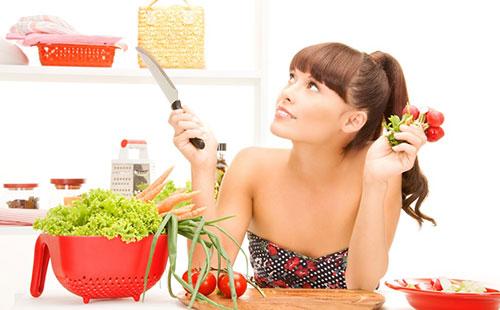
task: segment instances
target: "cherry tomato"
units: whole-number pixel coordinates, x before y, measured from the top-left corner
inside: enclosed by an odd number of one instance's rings
[[[413,118],[413,120],[417,120],[420,114],[420,113],[419,109],[416,106],[408,105],[403,109],[403,114],[409,113],[412,114]],[[409,110],[408,108],[409,106]]]
[[[201,284],[199,289],[199,293],[206,296],[210,295],[215,289],[216,285],[216,277],[210,272],[209,272],[206,278]],[[196,283],[200,274],[200,270],[195,269],[193,270],[192,271],[192,276],[191,276],[193,288],[196,286]],[[185,282],[189,283],[188,280],[188,271],[187,271],[183,274],[182,278]],[[185,291],[189,293],[187,290]]]
[[[444,121],[444,117],[443,113],[433,109],[429,109],[429,111],[425,114],[426,118],[426,122],[432,127],[438,127],[442,125]]]
[[[231,292],[229,280],[229,275],[226,273],[221,273],[219,277],[217,285],[222,294],[227,298],[231,298]],[[237,297],[239,297],[245,293],[247,286],[247,282],[243,275],[237,272],[234,272],[234,281],[236,293]]]
[[[440,127],[430,127],[426,129],[425,133],[429,142],[433,142],[437,141],[443,137],[445,133],[444,134],[444,130]]]

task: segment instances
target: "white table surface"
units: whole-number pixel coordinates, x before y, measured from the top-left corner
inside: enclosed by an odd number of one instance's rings
[[[44,291],[39,298],[33,298],[29,292],[29,285],[31,278],[31,270],[33,262],[33,247],[38,234],[30,227],[18,227],[0,226],[0,248],[8,249],[0,255],[0,279],[0,310],[17,309],[56,309],[80,308],[85,310],[100,309],[187,309],[178,301],[170,297],[167,291],[165,278],[148,291],[145,302],[136,302],[131,298],[108,300],[91,300],[89,304],[84,304],[82,298],[73,294],[62,287],[55,277],[49,264]],[[379,293],[385,296],[386,300],[383,309],[394,310],[411,309],[403,294],[392,290],[382,285]],[[173,280],[174,293],[183,289]],[[178,266],[179,270],[183,270],[183,266]]]
[[[131,298],[107,300],[101,299],[91,300],[88,304],[84,304],[82,298],[67,291],[62,287],[59,289],[52,289],[48,291],[44,291],[40,297],[34,299],[29,292],[15,295],[14,304],[10,309],[14,310],[53,309],[81,309],[89,310],[96,309],[183,309],[187,308],[176,299],[171,298],[165,288],[161,288],[154,287],[146,294],[146,298],[144,304],[142,301],[136,302]],[[388,289],[383,289],[378,292],[385,296],[386,300],[382,309],[389,310],[393,310],[412,309],[407,302],[404,294],[392,291]]]

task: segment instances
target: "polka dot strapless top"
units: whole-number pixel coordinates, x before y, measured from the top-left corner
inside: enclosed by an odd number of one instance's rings
[[[347,263],[348,249],[343,250],[314,259],[289,250],[285,249],[270,241],[262,238],[249,231],[247,233],[249,244],[250,261],[254,271],[254,281],[261,287],[305,288],[319,288],[346,289],[345,274]]]

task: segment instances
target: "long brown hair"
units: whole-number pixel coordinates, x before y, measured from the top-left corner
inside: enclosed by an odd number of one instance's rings
[[[291,61],[290,70],[296,69],[310,74],[314,78],[336,92],[346,103],[367,112],[367,122],[359,131],[351,142],[345,147],[345,151],[361,148],[369,142],[377,139],[381,134],[381,122],[392,114],[401,115],[404,108],[408,101],[408,97],[405,79],[400,64],[391,55],[378,51],[369,55],[339,43],[324,43],[307,47],[298,52]],[[428,183],[419,166],[417,158],[412,169],[403,173],[402,180],[402,209],[421,224],[426,220],[436,224],[435,220],[420,211],[421,204],[428,194]],[[415,202],[414,207],[410,206]]]

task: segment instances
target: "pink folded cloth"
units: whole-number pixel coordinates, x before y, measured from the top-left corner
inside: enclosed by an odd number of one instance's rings
[[[15,25],[10,28],[10,32],[16,34],[25,35],[31,33],[40,33],[63,34],[77,34],[78,32],[68,23],[61,18],[55,16],[47,15],[37,15],[35,16],[31,16],[21,17]]]
[[[25,226],[32,225],[36,219],[45,217],[48,210],[38,209],[16,209],[0,208],[0,225],[20,225]]]
[[[115,46],[127,51],[127,45],[119,42],[122,38],[118,37],[98,36],[83,35],[79,34],[72,26],[59,17],[47,15],[21,17],[18,22],[10,28],[10,32],[5,38],[15,40],[21,40],[20,44],[27,46],[37,45],[38,43],[49,44],[70,44],[93,45],[104,45]]]
[[[47,34],[33,33],[26,35],[22,35],[10,33],[5,37],[8,39],[22,40],[22,44],[26,46],[31,46],[35,45],[39,43],[48,44],[73,44],[96,45],[105,45],[116,46],[125,50],[126,50],[126,45],[118,42],[122,39],[119,37],[95,36],[80,35],[76,34]]]

